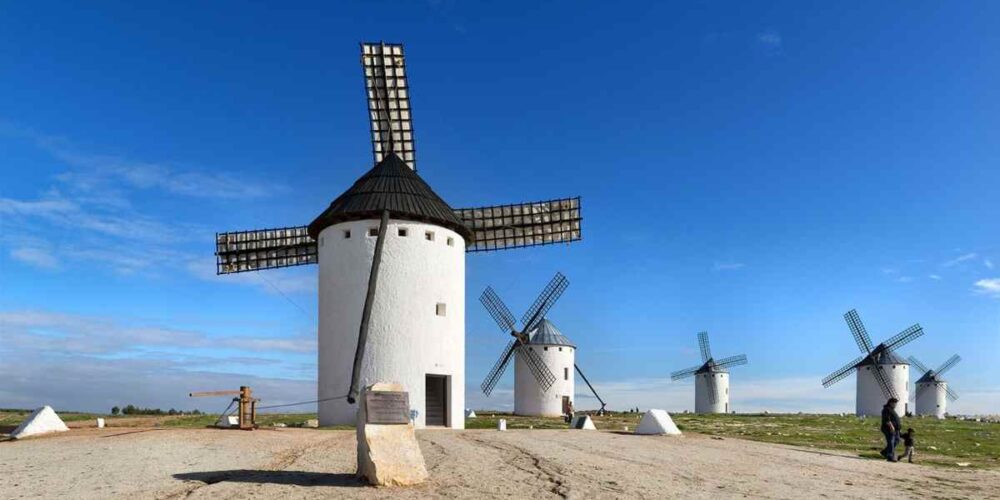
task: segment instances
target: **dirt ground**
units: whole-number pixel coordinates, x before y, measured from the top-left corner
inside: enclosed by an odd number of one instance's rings
[[[680,437],[652,437],[600,431],[544,430],[417,431],[431,477],[425,485],[404,489],[374,488],[355,481],[355,432],[287,428],[249,432],[208,429],[108,429],[76,429],[68,433],[20,441],[0,442],[0,499],[53,498],[114,498],[191,499],[252,498],[267,499],[322,498],[669,498],[767,497],[896,498],[919,497],[986,498],[1000,489],[1000,471],[952,469],[870,460],[833,452],[690,434]]]

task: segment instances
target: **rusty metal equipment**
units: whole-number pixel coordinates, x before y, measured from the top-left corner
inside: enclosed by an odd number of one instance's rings
[[[256,428],[256,405],[259,400],[252,397],[252,392],[250,386],[241,386],[238,391],[211,391],[195,392],[189,393],[189,397],[235,396],[232,401],[238,404],[238,409],[239,429],[244,430],[252,430]]]

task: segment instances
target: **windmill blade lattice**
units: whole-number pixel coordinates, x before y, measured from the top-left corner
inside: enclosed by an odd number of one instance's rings
[[[486,396],[490,395],[499,381],[506,369],[513,353],[516,347],[516,339],[512,339],[503,350],[501,355],[496,362],[484,380],[481,385],[481,389]]]
[[[828,387],[845,378],[856,369],[858,364],[862,362],[867,356],[860,356],[829,375],[822,380],[823,387]]]
[[[949,399],[953,401],[957,400],[959,398],[958,397],[957,393],[953,391],[950,387],[946,387],[946,394]]]
[[[484,292],[480,295],[480,301],[503,332],[512,332],[515,328],[515,318],[509,309],[492,288],[488,286]]]
[[[707,332],[698,332],[698,338],[699,346],[702,359],[703,362],[708,362],[712,358],[709,340]]]
[[[702,365],[698,365],[693,367],[681,370],[676,371],[671,373],[671,379],[675,381],[692,376],[700,369]]]
[[[887,350],[895,350],[902,346],[923,335],[923,329],[919,324],[915,324],[884,342],[883,344]]]
[[[955,354],[941,365],[935,372],[935,375],[940,376],[949,370],[957,364],[961,359],[960,355]]]
[[[517,351],[518,355],[525,363],[534,376],[543,392],[548,390],[556,380],[555,376],[549,368],[535,351],[530,347],[526,345],[521,345]]]
[[[870,353],[874,348],[871,339],[856,310],[853,309],[844,315],[844,317],[855,340],[861,352],[866,353]]]
[[[909,356],[907,359],[909,363],[917,368],[921,374],[926,374],[931,371],[929,368],[913,356]]]
[[[883,369],[883,365],[877,364],[872,367],[874,376],[878,383],[884,395],[887,399],[892,398],[898,399],[898,397],[893,386],[889,382]]]
[[[734,366],[744,365],[748,363],[746,355],[742,354],[721,359],[715,362],[715,366],[719,368],[723,369]]]
[[[533,330],[565,290],[569,283],[563,274],[558,272],[543,290],[535,301],[522,317],[523,332],[527,333]]]

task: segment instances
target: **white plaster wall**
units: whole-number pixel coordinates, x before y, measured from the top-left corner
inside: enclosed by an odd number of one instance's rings
[[[924,382],[916,384],[916,395],[914,414],[920,416],[933,416],[940,419],[943,419],[947,410],[946,382]]]
[[[729,373],[725,372],[717,372],[715,373],[703,373],[695,375],[695,413],[728,413],[729,396]],[[710,384],[713,379],[718,391],[716,404],[711,403],[711,399]]]
[[[870,365],[866,365],[857,370],[856,416],[881,416],[881,411],[887,400],[879,384],[872,371],[874,367]],[[896,406],[896,411],[901,417],[905,415],[908,408],[909,394],[908,390],[909,376],[909,365],[903,364],[888,365],[882,365],[888,383],[893,386],[899,400]]]
[[[575,406],[575,348],[568,346],[562,346],[539,344],[530,345],[557,378],[547,391],[543,391],[527,365],[519,356],[515,356],[515,406],[514,411],[517,415],[557,417],[562,415],[562,396],[568,396]]]
[[[410,406],[419,412],[415,426],[425,427],[425,374],[449,376],[448,425],[454,428],[464,428],[465,348],[465,241],[455,232],[438,226],[391,219],[387,230],[362,373],[362,386],[378,382],[400,382],[409,393]],[[348,393],[362,312],[376,239],[368,234],[369,228],[378,228],[379,220],[343,222],[320,232],[319,272],[318,399],[342,396]],[[354,424],[358,407],[341,399],[319,403],[320,425]],[[446,303],[446,315],[436,315],[436,303]],[[426,230],[435,233],[433,242],[425,238]],[[408,236],[398,235],[399,228],[407,228]],[[344,238],[344,230],[351,230],[351,238]],[[453,246],[447,246],[447,238],[452,238]]]

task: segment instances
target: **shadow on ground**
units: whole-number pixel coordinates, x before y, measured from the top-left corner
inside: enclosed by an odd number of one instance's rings
[[[332,486],[359,487],[367,485],[353,474],[341,473],[327,473],[279,470],[275,471],[267,470],[241,470],[230,470],[184,473],[174,474],[174,479],[183,480],[199,481],[209,485],[225,482],[292,485],[305,486]]]

